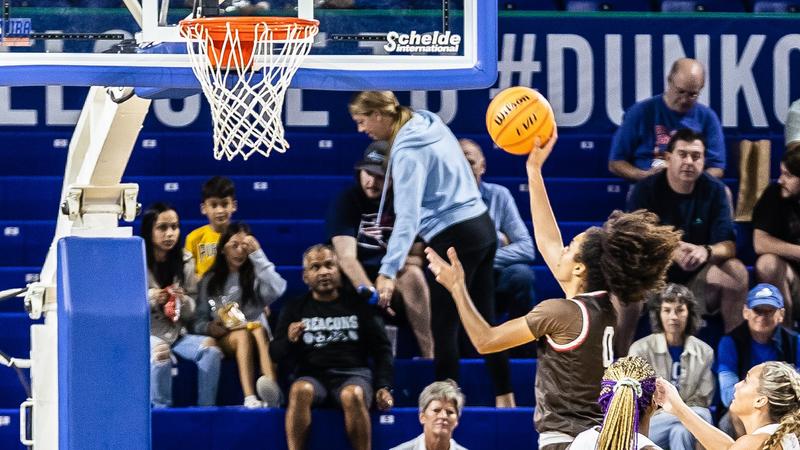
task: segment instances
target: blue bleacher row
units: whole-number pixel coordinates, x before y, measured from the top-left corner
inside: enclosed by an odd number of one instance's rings
[[[166,409],[154,411],[152,417],[152,450],[167,450],[272,449],[286,448],[284,429],[284,411],[276,409],[248,410],[237,408],[194,408],[190,409]],[[527,407],[503,410],[478,407],[466,407],[455,433],[455,439],[461,444],[474,449],[515,448],[536,448],[537,434],[532,425],[533,408]],[[395,408],[387,413],[372,412],[372,441],[374,449],[387,449],[412,438],[420,433],[420,429],[417,408]],[[341,411],[333,410],[313,410],[312,415],[312,431],[307,448],[311,450],[350,449],[345,433]],[[19,411],[15,409],[0,409],[0,446],[6,450],[25,450],[19,442]]]
[[[620,11],[643,12],[655,11],[672,12],[756,12],[760,13],[781,12],[800,12],[800,1],[794,0],[501,0],[497,6],[502,9],[512,10],[547,11]],[[93,7],[110,8],[123,7],[123,0],[11,0],[11,6],[64,7]],[[353,0],[353,4],[359,8],[391,8],[401,4],[396,0]],[[402,2],[404,8],[441,8],[441,2],[437,0],[415,0]],[[273,9],[282,9],[296,4],[295,2],[284,0],[272,0],[271,4]],[[183,0],[170,0],[171,7],[189,7],[192,1]],[[327,2],[317,2],[324,8]]]
[[[213,158],[211,136],[206,132],[172,132],[150,133],[143,131],[137,141],[125,173],[129,176],[175,176],[207,174],[246,175],[342,175],[351,173],[354,162],[360,159],[369,141],[365,136],[353,133],[323,133],[289,132],[286,137],[291,146],[285,155],[276,152],[267,158],[252,158],[248,160],[218,161]],[[65,165],[70,132],[18,132],[0,132],[0,137],[7,147],[23,149],[4,153],[4,164],[0,165],[0,176],[61,176]],[[565,131],[560,133],[558,146],[544,167],[544,177],[596,178],[613,176],[607,169],[612,134],[580,133]],[[525,158],[509,154],[495,148],[487,134],[458,136],[475,140],[484,150],[489,175],[509,177],[525,177]],[[729,132],[726,139],[727,159],[726,178],[738,178],[738,144],[743,139],[769,139],[774,156],[771,161],[771,175],[777,177],[779,165],[779,150],[783,148],[783,135],[739,135]]]

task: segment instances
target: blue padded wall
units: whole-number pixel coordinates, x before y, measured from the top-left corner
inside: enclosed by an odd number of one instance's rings
[[[59,448],[87,450],[100,449],[129,450],[146,450],[150,448],[149,355],[149,308],[146,296],[146,276],[143,241],[139,238],[93,238],[69,237],[58,241],[58,330]]]

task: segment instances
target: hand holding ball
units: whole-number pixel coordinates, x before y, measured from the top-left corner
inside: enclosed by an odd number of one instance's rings
[[[547,99],[537,91],[527,87],[518,86],[504,89],[492,100],[487,110],[486,119],[487,130],[495,143],[508,153],[519,155],[527,154],[534,148],[536,137],[543,144],[550,139],[556,126],[552,109]]]

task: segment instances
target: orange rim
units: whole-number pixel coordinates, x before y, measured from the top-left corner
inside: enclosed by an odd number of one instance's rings
[[[295,39],[304,39],[313,35],[309,30],[319,26],[319,21],[311,19],[304,19],[293,17],[246,16],[222,16],[218,17],[205,17],[181,20],[179,23],[181,34],[188,37],[192,34],[191,29],[198,27],[207,30],[212,40],[224,39],[229,25],[232,30],[237,30],[240,38],[244,41],[255,41],[256,27],[260,25],[266,26],[272,33],[272,40],[278,41],[286,40],[291,30],[300,28],[300,32]]]

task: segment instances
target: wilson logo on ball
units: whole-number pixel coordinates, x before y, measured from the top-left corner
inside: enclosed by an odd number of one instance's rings
[[[520,86],[506,89],[500,92],[492,101],[487,109],[486,120],[487,130],[495,143],[504,150],[513,154],[528,154],[533,148],[538,137],[542,145],[551,137],[556,126],[552,109],[548,101],[537,91],[530,88]]]

